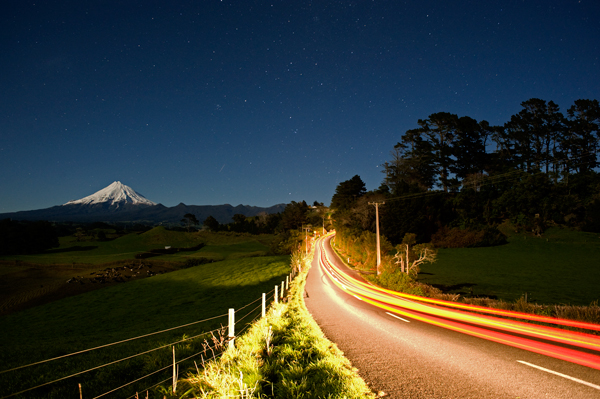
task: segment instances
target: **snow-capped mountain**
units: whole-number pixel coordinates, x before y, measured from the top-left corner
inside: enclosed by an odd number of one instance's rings
[[[0,214],[0,220],[8,218],[15,220],[46,220],[56,222],[95,222],[99,221],[109,222],[155,224],[179,224],[186,213],[193,213],[201,222],[211,215],[221,223],[231,223],[235,214],[242,214],[248,217],[257,215],[264,212],[270,214],[284,211],[285,203],[266,208],[243,205],[233,206],[228,204],[220,205],[205,205],[201,206],[180,204],[173,207],[166,207],[161,204],[154,203],[121,182],[115,181],[110,185],[89,196],[49,208],[43,209]]]
[[[105,204],[112,206],[118,207],[123,204],[142,205],[152,206],[157,204],[147,199],[142,195],[138,193],[128,186],[123,184],[119,181],[115,181],[115,182],[91,195],[77,200],[73,200],[66,203],[62,206],[71,205],[86,205]]]

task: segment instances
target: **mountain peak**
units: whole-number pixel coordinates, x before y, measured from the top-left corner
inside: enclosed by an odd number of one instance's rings
[[[104,203],[108,203],[110,205],[116,205],[118,206],[123,203],[127,203],[137,205],[155,205],[157,204],[147,199],[142,195],[138,193],[128,186],[123,184],[119,181],[115,181],[115,182],[91,195],[78,200],[69,201],[63,205],[81,204],[88,205]]]

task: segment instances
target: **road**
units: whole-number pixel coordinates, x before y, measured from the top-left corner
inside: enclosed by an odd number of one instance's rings
[[[343,267],[326,241],[324,246],[317,245],[312,265],[307,278],[305,297],[306,306],[327,337],[340,348],[375,392],[380,392],[391,398],[600,398],[600,370],[576,364],[453,331],[389,312],[369,304],[337,287],[323,270],[320,251],[324,249],[329,252],[329,259],[339,268]]]

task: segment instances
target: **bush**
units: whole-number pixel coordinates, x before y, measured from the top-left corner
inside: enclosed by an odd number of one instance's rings
[[[198,258],[187,258],[182,268],[187,268],[196,266],[200,265],[214,262],[214,260],[212,259],[200,257]]]
[[[0,220],[0,255],[29,254],[39,253],[45,250],[59,246],[58,233],[54,227],[49,222],[45,221],[27,222],[12,221],[11,219]]]
[[[414,282],[414,281],[411,277],[397,269],[395,270],[389,270],[385,269],[379,276],[373,275],[366,276],[366,279],[384,288],[413,295],[423,296],[425,294],[420,286]]]
[[[496,228],[490,226],[486,226],[480,229],[466,229],[442,227],[432,236],[432,243],[439,248],[464,248],[481,247],[501,245],[507,243],[507,237]]]

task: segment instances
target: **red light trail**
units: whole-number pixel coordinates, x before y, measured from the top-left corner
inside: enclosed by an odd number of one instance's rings
[[[600,337],[592,334],[571,331],[549,326],[528,323],[512,319],[526,320],[555,325],[567,326],[596,331],[600,331],[600,325],[594,324],[471,305],[416,296],[381,288],[357,279],[336,266],[325,250],[325,245],[334,235],[329,235],[319,240],[320,250],[320,265],[335,285],[344,291],[367,303],[393,313],[452,330],[496,342],[600,370]]]

